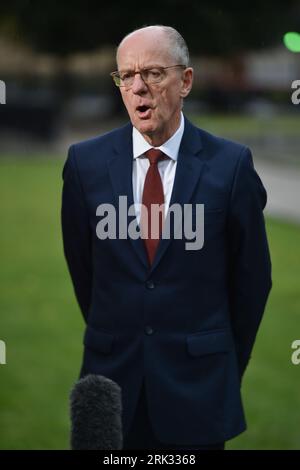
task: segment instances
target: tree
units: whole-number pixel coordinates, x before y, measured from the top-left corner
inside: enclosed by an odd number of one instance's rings
[[[152,0],[148,3],[141,4],[140,0],[109,1],[105,4],[99,0],[63,2],[28,0],[12,0],[0,6],[0,29],[30,44],[34,49],[64,56],[72,52],[92,50],[108,44],[117,45],[124,35],[136,28],[149,24],[164,24],[171,25],[178,29],[186,39],[192,53],[199,54],[232,55],[246,49],[256,49],[281,43],[282,35],[289,30],[300,30],[300,15],[296,0],[264,2],[254,0],[250,3],[225,3],[220,1],[178,0]]]

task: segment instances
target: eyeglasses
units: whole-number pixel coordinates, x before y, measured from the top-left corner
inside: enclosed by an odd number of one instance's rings
[[[126,71],[122,72],[116,71],[110,73],[113,79],[116,86],[120,87],[124,87],[128,88],[132,86],[136,74],[139,73],[141,77],[146,84],[151,84],[160,83],[166,76],[165,70],[177,67],[186,68],[186,66],[181,64],[165,67],[156,67],[147,69],[143,69],[139,71]]]

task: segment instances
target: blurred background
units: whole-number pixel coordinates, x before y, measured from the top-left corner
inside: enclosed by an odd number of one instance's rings
[[[300,78],[300,3],[294,0],[265,2],[254,1],[240,5],[214,1],[153,0],[146,4],[136,1],[112,1],[106,4],[98,1],[68,2],[11,0],[0,5],[0,78],[6,85],[5,103],[0,105],[0,339],[6,343],[6,364],[0,364],[0,449],[67,449],[69,445],[69,392],[79,373],[84,325],[75,299],[63,254],[60,224],[60,212],[62,181],[61,174],[68,147],[71,143],[97,135],[127,122],[120,96],[109,75],[115,68],[115,49],[122,37],[135,28],[151,24],[173,25],[187,40],[195,73],[194,87],[184,106],[185,115],[204,130],[250,145],[256,168],[268,192],[268,201],[265,213],[273,267],[273,287],[243,385],[243,396],[249,430],[226,444],[228,449],[300,449],[300,366],[292,363],[292,342],[300,338],[300,105],[292,102],[292,83]]]

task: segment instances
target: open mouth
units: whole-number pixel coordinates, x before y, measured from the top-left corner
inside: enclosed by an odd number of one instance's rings
[[[142,118],[148,118],[150,116],[151,110],[150,106],[145,105],[141,105],[136,108],[138,115]]]

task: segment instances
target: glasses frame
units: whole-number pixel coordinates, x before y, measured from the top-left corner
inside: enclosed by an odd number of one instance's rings
[[[133,76],[133,80],[136,74],[140,74],[142,79],[146,85],[147,84],[149,83],[143,76],[143,72],[146,72],[155,69],[157,69],[161,71],[177,67],[181,67],[181,68],[185,69],[188,67],[182,64],[177,64],[175,65],[164,67],[152,67],[143,69],[139,71],[135,71]],[[116,86],[119,88],[120,87],[129,88],[133,85],[122,85],[117,83],[118,79],[119,81],[121,80],[119,71],[114,71],[110,73],[110,74]],[[157,82],[151,82],[154,83],[160,83],[163,79]]]

